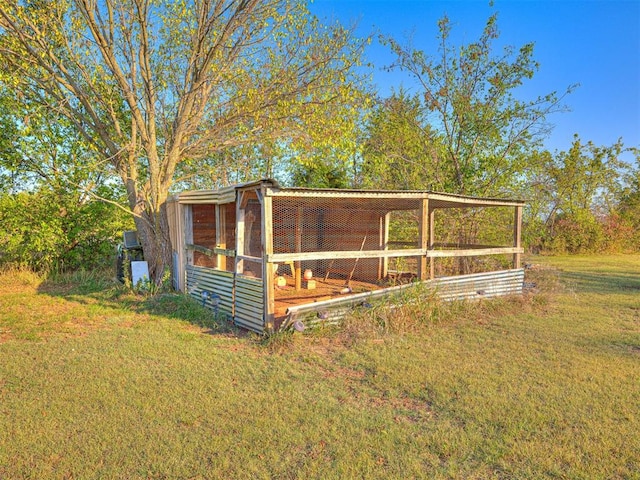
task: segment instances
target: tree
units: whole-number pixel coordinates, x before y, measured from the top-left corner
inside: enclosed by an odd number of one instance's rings
[[[414,136],[422,129],[430,140],[436,130],[440,139],[436,142],[427,141],[429,148],[417,151],[421,157],[411,159],[415,163],[433,163],[426,171],[433,170],[433,175],[440,175],[437,183],[452,193],[475,195],[512,194],[515,185],[528,167],[528,153],[537,147],[549,130],[547,116],[562,109],[561,101],[564,95],[559,96],[553,92],[526,102],[517,98],[515,91],[538,70],[538,64],[533,58],[533,43],[526,44],[515,51],[511,46],[498,53],[494,53],[494,42],[498,37],[497,14],[489,18],[481,35],[477,41],[459,48],[451,42],[451,22],[446,16],[439,21],[439,44],[437,56],[429,56],[423,51],[414,49],[411,45],[404,46],[390,37],[381,38],[397,56],[397,60],[390,68],[407,72],[420,90],[413,98],[396,97],[389,105],[392,109],[396,107],[399,99],[407,103],[409,116],[404,119],[413,124],[409,132]],[[418,143],[412,138],[409,143],[413,145]],[[431,149],[434,143],[438,150]]]
[[[101,172],[121,178],[152,275],[158,281],[171,259],[165,202],[177,175],[193,174],[199,162],[234,148],[250,146],[256,150],[273,145],[294,150],[316,142],[327,143],[340,138],[359,95],[352,67],[359,57],[362,42],[354,41],[351,30],[336,24],[326,28],[310,15],[302,1],[286,0],[62,0],[57,2],[0,0],[0,59],[8,68],[4,76],[5,83],[41,106],[66,117],[81,136],[87,148],[101,155]]]
[[[585,143],[575,134],[570,150],[553,153],[545,152],[539,155],[540,170],[531,187],[535,216],[531,219],[538,222],[538,227],[543,229],[537,238],[543,248],[559,251],[577,252],[602,250],[608,244],[617,242],[615,231],[607,232],[607,224],[616,219],[623,188],[623,178],[628,166],[618,158],[624,150],[621,140],[610,146],[597,146],[591,142]]]
[[[81,268],[102,267],[113,260],[114,243],[124,229],[130,229],[132,222],[116,204],[124,197],[124,189],[105,181],[103,174],[96,166],[96,155],[87,150],[82,139],[66,119],[46,112],[41,106],[17,102],[7,90],[0,93],[0,128],[2,133],[0,151],[0,264],[28,267],[41,272],[58,271]],[[86,192],[91,192],[110,202],[99,201]]]
[[[0,89],[0,192],[8,191],[12,191],[15,183],[13,172],[9,166],[16,165],[19,161],[19,156],[15,150],[14,146],[20,136],[19,131],[15,119],[15,106],[11,95],[4,89]]]
[[[629,170],[625,187],[622,192],[621,199],[618,205],[618,209],[621,217],[631,228],[632,233],[630,240],[633,247],[636,251],[640,250],[640,148],[631,148],[630,151],[635,155],[635,167]]]
[[[411,95],[403,88],[378,104],[369,120],[363,147],[363,159],[361,167],[362,184],[367,188],[416,189],[428,189],[436,191],[451,191],[456,187],[448,182],[452,177],[450,166],[443,157],[444,147],[440,133],[431,127],[420,99],[417,95]]]

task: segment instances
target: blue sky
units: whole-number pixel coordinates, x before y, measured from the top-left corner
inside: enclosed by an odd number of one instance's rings
[[[402,41],[412,34],[414,47],[429,53],[436,53],[437,20],[446,12],[454,26],[455,43],[468,43],[478,38],[489,16],[497,10],[500,35],[499,44],[519,47],[528,42],[535,42],[534,58],[540,63],[539,72],[518,91],[521,98],[531,98],[554,91],[562,92],[571,84],[581,84],[565,101],[571,111],[553,115],[550,119],[555,127],[545,144],[549,150],[567,150],[576,132],[584,142],[591,140],[597,145],[611,145],[621,136],[625,146],[640,146],[640,0],[593,0],[573,1],[495,0],[493,7],[486,1],[467,0],[447,1],[413,0],[314,0],[310,10],[321,18],[338,20],[344,23],[358,22],[358,34],[382,33]],[[394,57],[375,40],[367,52],[368,61],[374,64],[373,80],[382,95],[389,94],[391,87],[410,86],[410,80],[401,74],[384,72],[382,67],[391,63]]]

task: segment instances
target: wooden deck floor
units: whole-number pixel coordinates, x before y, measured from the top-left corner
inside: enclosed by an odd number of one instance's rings
[[[297,291],[294,286],[294,281],[292,277],[287,277],[287,286],[283,287],[275,287],[275,314],[276,318],[285,316],[287,309],[293,306],[331,299],[338,297],[343,297],[351,293],[359,293],[377,290],[390,286],[389,284],[382,284],[353,280],[350,283],[351,292],[343,291],[346,287],[344,279],[335,279],[329,278],[325,281],[322,279],[315,279],[316,283],[316,289],[311,289],[303,288]]]

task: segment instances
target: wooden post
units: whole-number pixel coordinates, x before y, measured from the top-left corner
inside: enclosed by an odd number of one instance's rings
[[[426,280],[427,274],[427,255],[426,251],[428,247],[429,233],[429,202],[428,198],[423,198],[421,204],[419,222],[419,233],[420,249],[425,252],[420,256],[418,264],[418,278],[421,280]]]
[[[216,248],[226,249],[226,210],[227,206],[225,205],[215,204],[216,230]],[[216,267],[221,270],[226,270],[226,256],[217,253],[216,258]]]
[[[184,212],[184,233],[185,245],[189,245],[193,244],[193,222],[192,205],[185,205]],[[194,259],[194,255],[193,250],[187,250],[185,247],[186,253],[186,265],[193,265]]]
[[[272,197],[267,196],[263,196],[262,201],[262,229],[263,257],[262,269],[264,300],[264,321],[265,331],[273,331],[274,327],[275,298],[274,297],[274,274],[273,263],[265,261],[273,254],[273,233],[272,210]]]
[[[237,228],[236,239],[236,257],[235,274],[242,274],[244,270],[244,262],[240,257],[244,255],[245,237],[245,212],[244,208],[241,208],[241,201],[242,193],[240,193],[236,207],[236,224]]]
[[[302,206],[297,206],[296,222],[295,231],[296,253],[301,253],[302,247]],[[295,265],[295,287],[296,291],[302,290],[302,281],[301,262],[296,260]]]
[[[517,248],[521,248],[521,236],[522,224],[523,206],[515,206],[514,223],[514,237],[513,246]],[[521,268],[521,255],[518,251],[513,256],[513,268],[517,269]]]
[[[428,234],[429,241],[428,242],[428,250],[433,250],[435,243],[435,209],[431,208],[428,212],[429,223]],[[432,256],[429,260],[429,279],[432,280],[435,278],[435,260]]]
[[[188,206],[181,204],[176,200],[167,203],[168,218],[171,235],[172,251],[172,267],[173,285],[176,290],[184,292],[186,283],[185,270],[185,255],[186,249],[184,233],[185,211]]]
[[[390,213],[386,213],[385,215],[381,215],[379,219],[379,249],[384,251],[388,250],[389,230],[389,225]],[[381,280],[387,277],[388,273],[388,267],[389,261],[388,257],[384,257],[379,260],[378,276],[378,280]]]

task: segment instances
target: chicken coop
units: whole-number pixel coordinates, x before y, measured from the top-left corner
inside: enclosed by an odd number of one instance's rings
[[[260,181],[218,189],[181,192],[170,198],[167,205],[173,260],[174,287],[192,296],[206,306],[246,329],[261,332],[295,325],[337,321],[348,309],[420,284],[427,284],[444,298],[471,298],[522,293],[524,272],[520,265],[522,212],[524,201],[470,197],[424,191],[391,191],[291,188],[281,187],[274,179]]]

